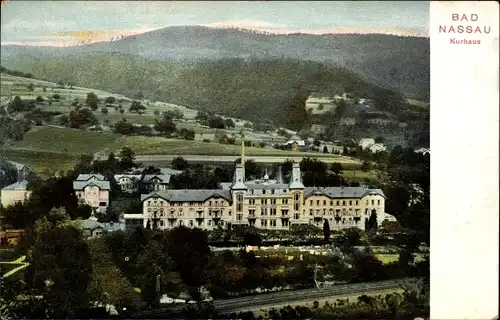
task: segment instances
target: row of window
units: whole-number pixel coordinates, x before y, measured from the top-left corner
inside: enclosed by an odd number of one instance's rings
[[[227,202],[223,201],[209,201],[207,206],[213,207],[211,206],[218,207],[227,206],[228,204]],[[200,207],[204,206],[204,202],[187,202],[188,206],[196,206]],[[170,203],[170,206],[182,206],[187,203],[185,202],[174,202]],[[165,202],[161,200],[157,202],[159,206],[163,206],[165,204],[163,203],[168,204],[168,202]],[[155,204],[154,203],[153,201],[147,201],[147,206],[151,206]]]
[[[339,205],[345,206],[347,205],[347,201],[343,200],[344,201],[336,201],[330,200],[330,206],[336,205],[337,206],[341,206]],[[322,203],[324,207],[325,206],[327,205],[327,201],[325,200],[324,199],[321,203],[321,200],[316,200],[316,206],[320,206],[321,204]],[[310,199],[309,203],[310,207],[314,205],[314,201]],[[349,199],[348,203],[351,207],[353,205],[353,201]],[[359,205],[359,200],[355,200],[355,205]],[[371,200],[371,205],[375,205],[375,200]],[[380,205],[382,201],[378,200],[377,200],[377,205]],[[368,205],[370,204],[369,200],[366,200],[366,205]]]

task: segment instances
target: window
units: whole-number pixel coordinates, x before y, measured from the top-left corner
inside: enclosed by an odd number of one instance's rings
[[[147,204],[149,206],[151,206],[151,201],[148,201]]]
[[[261,226],[263,227],[267,227],[267,220],[261,220]]]
[[[287,220],[283,220],[282,223],[283,228],[284,227],[288,227],[289,225],[289,221]]]
[[[283,199],[283,204],[288,204],[288,199]]]
[[[270,216],[271,215],[276,215],[276,208],[271,208]]]
[[[313,213],[313,209],[310,209],[310,214],[312,217]]]
[[[377,200],[377,204],[380,205],[380,200]]]
[[[249,204],[254,205],[255,203],[255,199],[249,199]]]
[[[237,197],[237,201],[243,201],[243,195],[242,194],[238,194]]]
[[[255,210],[249,210],[249,214],[250,216],[254,216],[255,214]]]
[[[371,200],[371,204],[374,205],[374,200]]]
[[[327,201],[325,199],[323,202],[324,207],[325,206],[326,206]]]
[[[359,203],[359,201],[357,199],[355,203],[357,206]]]
[[[336,205],[339,206],[340,202],[341,201],[336,201]]]
[[[107,203],[105,202],[100,202],[99,205],[100,206],[102,207],[107,205]]]
[[[274,194],[275,192],[275,190],[273,189],[271,189],[271,194]]]
[[[346,205],[346,201],[343,201],[342,204],[344,207]]]
[[[349,205],[352,205],[352,201],[349,201]]]
[[[236,207],[236,211],[241,212],[242,210],[242,204],[240,203],[238,203]]]
[[[262,192],[264,194],[266,194],[266,190],[264,188]]]
[[[330,201],[330,206],[333,206],[334,204],[334,202],[332,201]]]
[[[295,203],[294,209],[295,211],[299,211],[299,203]]]
[[[299,213],[295,213],[294,215],[294,219],[300,219],[300,214]]]
[[[192,227],[193,227],[194,223],[193,220],[190,220],[189,222],[189,226]]]
[[[284,215],[288,215],[289,210],[281,210],[281,214]]]
[[[267,199],[262,199],[261,202],[262,200],[262,204],[267,204]]]
[[[300,197],[300,195],[299,194],[295,194],[295,201],[299,201]]]
[[[276,204],[276,199],[271,199],[271,204],[274,205]]]
[[[240,221],[243,219],[243,214],[237,214],[237,220]]]
[[[261,208],[261,215],[267,215],[267,208],[263,207],[265,208]]]
[[[313,200],[310,200],[310,206],[314,205],[313,204]]]
[[[317,200],[316,203],[317,206],[321,205],[320,204],[320,200]]]
[[[209,206],[212,206],[212,201],[209,201]]]
[[[160,226],[164,226],[164,221],[162,220],[160,220],[160,224],[159,222]]]
[[[276,227],[276,220],[270,220],[270,226],[272,227]]]

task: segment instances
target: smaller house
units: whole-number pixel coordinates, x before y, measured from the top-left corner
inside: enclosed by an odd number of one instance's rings
[[[96,217],[92,214],[92,216],[87,219],[83,220],[75,220],[81,223],[81,226],[83,230],[83,234],[87,239],[101,236],[104,230],[105,229],[103,224],[98,222]]]
[[[382,152],[387,150],[386,146],[384,144],[380,143],[376,143],[372,145],[367,148],[373,153]]]
[[[123,192],[126,192],[131,193],[137,191],[138,183],[139,183],[141,179],[141,175],[131,174],[116,174],[118,175],[114,175],[114,178],[117,183],[120,187]]]
[[[363,150],[367,149],[371,146],[375,144],[375,140],[370,138],[363,138],[365,139],[361,139],[358,144]]]
[[[28,182],[26,180],[14,183],[5,187],[1,189],[1,203],[4,208],[13,205],[17,203],[23,203],[31,196],[31,191],[27,191],[27,186]]]
[[[331,146],[331,153],[336,154],[343,154],[344,150],[344,147],[342,146],[335,145]]]
[[[144,175],[141,180],[141,183],[147,191],[162,191],[167,189],[170,181],[171,175],[167,174],[147,174],[149,175]]]
[[[76,193],[79,203],[86,204],[92,207],[94,211],[105,213],[109,203],[110,182],[105,179],[105,177],[100,174],[80,174],[77,178],[73,183],[73,187]]]
[[[424,156],[429,154],[430,156],[430,149],[428,148],[420,148],[414,151],[416,153],[420,153],[424,155]]]
[[[287,148],[288,148],[293,151],[300,151],[300,149],[306,146],[306,144],[304,140],[290,140],[285,143],[281,145],[284,146]]]

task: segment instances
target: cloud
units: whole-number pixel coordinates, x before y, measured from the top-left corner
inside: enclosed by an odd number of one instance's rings
[[[230,20],[228,21],[218,22],[204,25],[208,27],[221,28],[236,28],[253,29],[258,30],[262,29],[263,31],[268,30],[281,29],[288,28],[287,25],[271,23],[270,22],[255,20]]]
[[[234,20],[208,24],[204,26],[215,28],[240,28],[266,32],[277,34],[290,34],[297,33],[321,35],[328,34],[384,34],[402,36],[411,36],[428,37],[428,33],[416,29],[406,28],[347,28],[343,27],[321,28],[298,28],[290,27],[286,25],[271,23],[265,21],[245,20]]]

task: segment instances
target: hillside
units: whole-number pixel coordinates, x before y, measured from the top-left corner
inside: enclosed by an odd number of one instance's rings
[[[357,75],[344,69],[317,62],[288,59],[256,60],[246,60],[237,58],[197,61],[166,61],[150,60],[136,56],[113,53],[92,53],[37,59],[19,57],[7,59],[4,67],[30,73],[35,77],[113,92],[132,97],[140,96],[148,99],[162,101],[197,109],[212,111],[223,115],[261,122],[273,121],[294,130],[299,130],[309,121],[305,103],[311,92],[329,96],[345,92],[352,92],[361,97],[376,99],[383,97],[394,101],[402,101],[400,96],[362,79]]]
[[[232,58],[261,59],[287,58],[332,63],[355,72],[380,85],[392,88],[418,98],[427,97],[429,93],[430,59],[429,38],[403,37],[384,35],[312,35],[308,34],[278,35],[257,33],[252,31],[231,29],[216,29],[204,27],[186,26],[184,27],[169,27],[111,42],[64,48],[8,46],[1,46],[2,65],[13,68],[12,59],[28,60],[66,57],[69,55],[95,53],[118,53],[128,55],[137,55],[144,58],[163,61],[168,60],[188,61],[208,59],[212,60]]]

